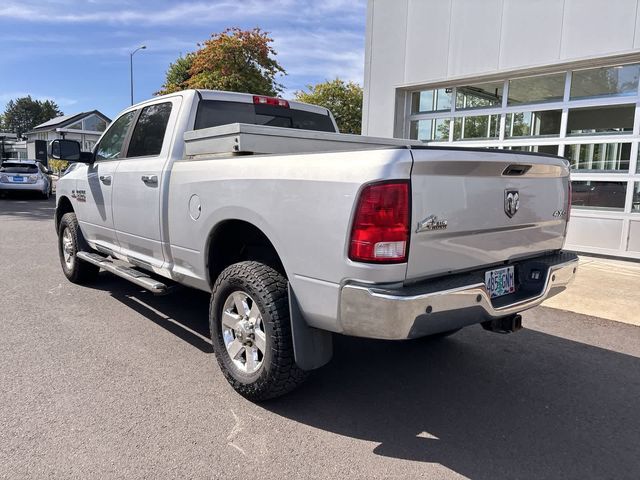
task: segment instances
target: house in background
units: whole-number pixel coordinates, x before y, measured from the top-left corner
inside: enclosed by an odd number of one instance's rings
[[[363,120],[363,135],[419,139],[432,145],[483,147],[547,153],[566,157],[572,165],[573,199],[566,249],[640,259],[640,0],[368,0]]]
[[[83,151],[91,151],[99,138],[111,121],[108,117],[96,110],[70,115],[60,116],[38,125],[32,130],[26,133],[27,158],[38,159],[47,165],[47,146],[52,140],[64,138],[80,142]]]
[[[18,139],[16,133],[2,132],[0,130],[0,162],[5,159],[16,159],[27,158],[26,145],[26,141]]]

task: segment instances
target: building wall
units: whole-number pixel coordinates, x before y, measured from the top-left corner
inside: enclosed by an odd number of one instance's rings
[[[637,53],[640,48],[640,11],[637,0],[368,0],[363,134],[379,136],[399,136],[396,116],[397,88],[421,85],[500,74],[521,70],[543,71],[551,66],[577,62],[587,66],[594,57],[615,56]]]
[[[419,138],[434,144],[540,151],[566,156],[571,159],[574,188],[574,205],[566,246],[579,251],[640,258],[640,90],[637,85],[640,60],[640,0],[369,0],[367,20],[363,133],[369,135]],[[635,86],[629,91],[578,96],[571,90],[577,77],[596,67],[611,67],[605,77],[621,79],[624,72],[636,69]],[[561,84],[560,95],[555,99],[519,104],[511,103],[512,82],[537,76],[548,78],[553,75]],[[492,81],[500,91],[494,104],[485,107],[458,106],[458,94],[466,95],[477,86]],[[530,118],[532,130],[554,116],[553,134],[534,133],[513,137],[514,119],[519,115]],[[427,104],[440,93],[452,104],[444,109],[435,108],[416,109],[416,100],[421,101],[424,92]],[[579,115],[589,116],[585,130],[574,130]],[[473,135],[467,137],[465,124],[475,128]],[[478,135],[478,125],[488,133]]]

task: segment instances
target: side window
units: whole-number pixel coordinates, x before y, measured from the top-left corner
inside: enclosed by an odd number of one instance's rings
[[[120,157],[120,152],[128,130],[136,111],[132,111],[125,114],[118,118],[109,128],[101,140],[96,149],[96,160],[107,159],[115,159]]]
[[[140,115],[130,140],[127,157],[154,156],[160,154],[172,106],[173,105],[169,102],[144,107]]]

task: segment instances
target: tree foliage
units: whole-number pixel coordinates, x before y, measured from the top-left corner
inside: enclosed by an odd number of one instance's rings
[[[160,91],[155,94],[160,95],[171,93],[189,88],[187,82],[190,78],[190,70],[192,66],[194,53],[190,53],[185,56],[181,56],[174,62],[170,64],[166,74],[166,79]]]
[[[282,87],[275,78],[286,73],[282,66],[275,59],[276,53],[271,45],[273,41],[267,33],[258,28],[251,30],[243,30],[239,28],[229,28],[220,33],[212,34],[211,38],[200,44],[198,50],[178,59],[170,65],[166,75],[165,83],[157,94],[165,94],[189,88],[211,89],[267,95],[275,95],[282,91]]]
[[[19,136],[31,130],[38,125],[62,114],[58,106],[54,101],[48,100],[41,101],[32,99],[31,96],[27,96],[8,101],[2,119],[2,129],[9,132],[15,133]]]
[[[325,107],[333,113],[339,128],[342,133],[361,134],[363,91],[361,86],[354,82],[346,82],[338,78],[334,80],[328,81],[311,86],[308,86],[308,91],[297,91],[294,98],[299,101]]]

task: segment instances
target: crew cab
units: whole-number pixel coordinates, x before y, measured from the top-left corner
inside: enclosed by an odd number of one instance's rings
[[[324,108],[276,98],[225,92],[188,90],[152,99],[125,109],[105,131],[92,152],[81,152],[79,144],[69,140],[52,141],[51,156],[79,164],[58,181],[55,219],[62,269],[70,282],[94,282],[101,268],[158,294],[168,293],[173,282],[212,293],[209,320],[215,356],[229,383],[243,396],[258,401],[284,394],[303,382],[308,373],[331,359],[333,334],[395,340],[450,334],[463,327],[480,323],[490,331],[508,333],[521,328],[521,312],[564,290],[576,274],[577,255],[562,250],[570,212],[571,194],[568,163],[560,157],[500,150],[430,147],[416,141],[339,134],[331,113]]]

